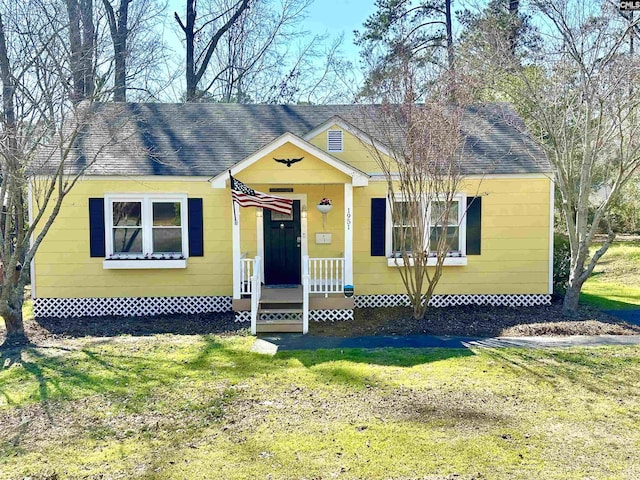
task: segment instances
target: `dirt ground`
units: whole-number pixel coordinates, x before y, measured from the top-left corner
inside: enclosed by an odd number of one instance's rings
[[[354,321],[310,322],[311,335],[346,337],[369,335],[404,335],[415,334],[445,336],[471,336],[480,337],[505,336],[570,335],[640,335],[640,326],[628,324],[594,308],[583,307],[578,318],[568,319],[562,315],[560,302],[548,306],[528,307],[500,307],[478,306],[431,308],[422,320],[413,320],[410,309],[401,307],[368,309],[355,309]],[[43,341],[90,336],[104,337],[123,335],[141,336],[167,333],[187,335],[215,334],[220,335],[249,335],[248,323],[235,322],[232,312],[219,314],[179,315],[152,317],[91,317],[64,319],[44,318],[28,321],[26,325],[27,333],[32,342],[37,344]],[[0,330],[0,344],[4,336],[4,331]]]
[[[347,337],[365,335],[402,335],[415,334],[445,336],[475,336],[482,337],[505,336],[574,335],[640,335],[640,326],[628,324],[595,308],[582,307],[578,317],[569,319],[562,315],[561,302],[557,301],[550,306],[520,307],[467,306],[429,309],[422,320],[414,320],[410,309],[397,307],[356,310],[354,321],[316,323],[310,324],[310,333],[318,335]]]

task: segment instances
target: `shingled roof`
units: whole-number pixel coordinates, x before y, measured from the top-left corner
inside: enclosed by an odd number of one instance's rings
[[[152,175],[183,176],[214,176],[224,171],[286,132],[290,132],[301,137],[335,117],[385,143],[375,132],[375,117],[380,114],[380,106],[344,105],[249,105],[227,104],[171,104],[159,103],[137,104],[105,104],[91,105],[100,116],[82,134],[76,144],[75,155],[68,163],[70,170],[76,172],[85,166],[87,175],[133,176]],[[488,105],[470,110],[463,123],[467,136],[467,148],[462,167],[465,174],[513,174],[550,172],[550,166],[543,152],[530,142],[517,127],[520,119],[505,105]],[[42,158],[41,165],[48,163]]]

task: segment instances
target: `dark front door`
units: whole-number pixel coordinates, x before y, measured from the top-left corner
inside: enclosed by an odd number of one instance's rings
[[[264,229],[265,283],[268,285],[301,284],[301,255],[300,200],[294,200],[292,215],[286,215],[266,209],[264,211]]]

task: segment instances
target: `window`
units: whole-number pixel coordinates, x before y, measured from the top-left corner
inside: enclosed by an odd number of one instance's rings
[[[440,240],[443,235],[447,238],[445,241],[448,246],[448,255],[460,254],[460,200],[454,200],[450,205],[448,216],[446,214],[446,202],[442,201],[435,201],[431,203],[430,222],[429,227],[430,231],[429,238],[429,247],[430,251],[435,251]],[[444,225],[445,220],[447,224]]]
[[[185,260],[188,255],[188,248],[186,195],[108,195],[105,200],[106,240],[107,261],[118,260],[130,261],[139,260],[146,262],[155,260],[162,261]],[[167,268],[168,264],[143,263],[144,266],[136,267],[131,263],[121,267],[116,263],[105,263],[105,268]],[[182,266],[179,262],[177,269]]]
[[[414,225],[411,204],[405,200],[396,200],[394,205],[396,210],[395,218],[392,218],[393,225],[392,230],[392,253],[396,256],[401,256],[402,251],[412,252],[414,229],[418,228]],[[417,204],[414,208],[420,208]]]
[[[327,130],[327,152],[343,152],[343,130]]]
[[[435,264],[435,251],[439,240],[445,234],[448,250],[444,265],[466,265],[466,217],[465,213],[466,195],[461,194],[455,196],[450,206],[448,217],[445,213],[446,201],[433,201],[429,205],[424,201],[412,208],[410,202],[398,197],[393,201],[396,212],[395,218],[392,218],[390,205],[388,206],[387,217],[387,254],[389,266],[397,266],[402,264],[402,251],[412,252],[412,246],[413,229],[419,228],[413,219],[418,212],[423,212],[426,223],[424,245],[428,244],[432,258],[427,264]]]

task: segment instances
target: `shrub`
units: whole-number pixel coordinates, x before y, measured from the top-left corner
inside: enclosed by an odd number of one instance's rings
[[[553,274],[553,292],[554,296],[559,297],[565,294],[569,278],[571,254],[569,240],[567,236],[559,234],[554,234],[554,241]]]

